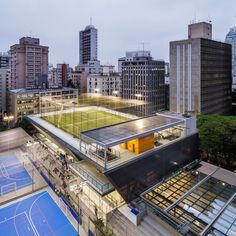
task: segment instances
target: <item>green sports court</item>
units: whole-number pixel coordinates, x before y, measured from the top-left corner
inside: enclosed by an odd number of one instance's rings
[[[62,112],[64,113],[56,112],[51,115],[42,116],[42,118],[67,132],[72,134],[76,136],[79,136],[81,131],[83,131],[97,128],[122,122],[130,120],[127,118],[119,115],[104,111],[93,109],[90,110],[85,110],[70,112]]]

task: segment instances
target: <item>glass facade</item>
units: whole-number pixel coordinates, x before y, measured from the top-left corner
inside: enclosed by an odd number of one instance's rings
[[[152,154],[143,155],[143,157],[135,160],[106,172],[105,174],[113,185],[119,192],[126,202],[129,202],[137,198],[142,193],[167,176],[177,170],[181,167],[198,158],[198,134],[194,134],[169,145],[158,150],[154,150]]]
[[[233,83],[236,84],[236,27],[232,27],[226,36],[225,42],[231,44],[232,46],[232,71],[233,79]]]

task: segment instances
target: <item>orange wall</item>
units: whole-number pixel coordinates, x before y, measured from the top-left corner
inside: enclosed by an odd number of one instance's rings
[[[139,154],[148,150],[152,149],[154,146],[154,134],[152,134],[145,137],[140,138],[129,141],[120,145],[121,147],[129,150],[130,151],[134,152],[135,154]]]

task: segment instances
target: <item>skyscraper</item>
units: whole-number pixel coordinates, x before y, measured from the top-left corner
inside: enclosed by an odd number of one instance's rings
[[[87,26],[86,27],[84,30],[80,31],[80,42],[79,46],[80,50],[80,64],[88,64],[89,61],[96,61],[97,59],[97,29],[91,24]]]
[[[121,79],[121,94],[123,98],[128,99],[134,99],[143,101],[146,105],[144,110],[140,111],[147,114],[154,113],[161,110],[165,110],[165,61],[155,60],[151,57],[150,51],[136,51],[134,52],[127,52],[124,60],[121,65],[122,74]]]
[[[233,85],[233,89],[234,87],[236,91],[236,27],[232,27],[226,36],[225,42],[231,44],[232,46],[232,71]]]
[[[203,29],[198,29],[199,34],[194,34],[186,40],[170,42],[170,110],[179,113],[191,112],[205,114],[231,114],[231,86],[232,82],[231,69],[231,45],[209,39],[208,33],[202,33],[207,25],[198,23],[198,27],[203,27]]]
[[[11,46],[10,50],[11,60],[11,89],[24,88],[35,88],[37,81],[37,77],[44,75],[48,76],[48,47],[40,45],[40,41],[38,38],[24,37],[19,40],[19,44],[14,44],[16,45]]]

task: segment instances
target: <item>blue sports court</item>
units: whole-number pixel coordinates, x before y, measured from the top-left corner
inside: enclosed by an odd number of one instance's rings
[[[32,184],[32,180],[30,176],[15,154],[11,153],[12,154],[0,155],[0,196],[17,190],[18,189],[25,187]]]
[[[53,236],[74,236],[78,235],[76,230],[58,206],[54,201],[47,191],[44,191],[32,196],[0,209],[0,235],[15,236],[44,236],[48,235]]]

